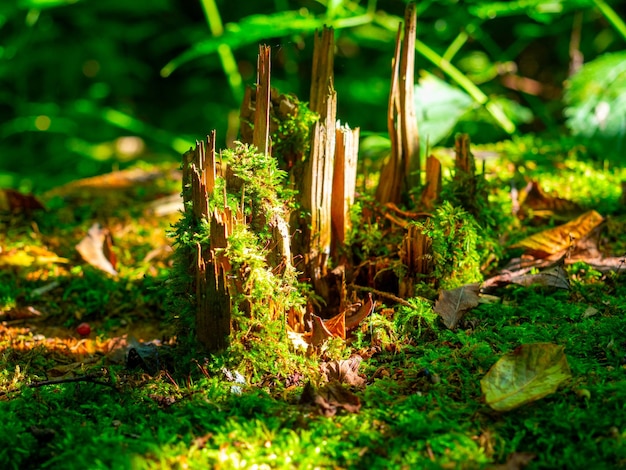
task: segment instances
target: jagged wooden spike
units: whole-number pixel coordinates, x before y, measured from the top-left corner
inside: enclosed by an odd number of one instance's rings
[[[304,177],[300,193],[302,209],[310,214],[301,226],[302,238],[297,250],[304,256],[306,272],[315,286],[325,274],[331,245],[331,204],[334,164],[336,115],[336,93],[333,87],[334,35],[332,28],[324,28],[321,35],[315,34],[311,94],[311,109],[321,117],[313,129],[310,157],[306,165]]]
[[[402,128],[400,134],[401,138],[404,180],[402,189],[407,192],[414,187],[418,186],[420,182],[420,149],[414,98],[415,45],[417,24],[416,9],[415,3],[411,2],[406,6],[404,25],[404,32],[400,65],[399,89],[400,95],[400,117],[399,122]]]
[[[426,185],[421,197],[421,205],[426,210],[432,210],[439,198],[442,186],[442,179],[441,164],[437,158],[433,156],[429,156],[426,161]]]
[[[402,37],[402,25],[399,26],[396,38],[396,46],[392,63],[392,74],[387,116],[389,137],[391,142],[391,152],[388,160],[381,171],[380,181],[377,189],[376,196],[379,202],[400,204],[403,193],[419,184],[420,159],[419,152],[419,141],[413,91],[414,85],[416,20],[416,8],[414,3],[409,3],[406,9],[404,25],[404,33]]]
[[[333,256],[337,256],[339,247],[345,243],[347,234],[351,227],[350,220],[350,208],[354,202],[356,183],[358,156],[359,128],[351,129],[346,125],[337,126],[332,196],[331,209],[332,225],[332,250]]]
[[[255,105],[253,139],[253,143],[261,153],[268,154],[270,146],[269,138],[270,118],[270,92],[271,56],[271,48],[262,44],[259,48],[257,79],[257,83]]]
[[[399,26],[396,38],[396,45],[394,55],[392,62],[392,70],[390,90],[387,115],[387,124],[389,136],[391,144],[390,155],[388,160],[381,170],[380,180],[377,188],[376,195],[377,200],[382,203],[387,203],[391,202],[395,204],[399,203],[401,195],[402,182],[403,178],[402,171],[402,149],[400,144],[401,140],[399,127],[396,126],[397,120],[397,112],[399,97],[398,87],[400,54],[401,42],[400,38],[401,30]]]

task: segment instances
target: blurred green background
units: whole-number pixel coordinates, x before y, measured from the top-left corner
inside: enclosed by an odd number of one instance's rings
[[[335,86],[338,92],[338,116],[353,127],[360,126],[364,137],[362,151],[376,157],[384,153],[390,69],[395,33],[407,2],[396,0],[362,1],[350,0],[304,1],[272,0],[241,2],[217,0],[20,0],[1,2],[0,11],[0,186],[38,193],[68,181],[129,166],[138,162],[178,161],[180,153],[214,128],[223,147],[236,136],[237,116],[244,87],[255,82],[256,58],[260,42],[272,46],[273,86],[307,101],[314,31],[326,23],[336,28]],[[469,131],[473,142],[494,142],[520,134],[535,133],[557,139],[566,136],[589,147],[591,157],[619,163],[623,155],[626,124],[625,2],[589,0],[523,0],[508,2],[442,0],[419,2],[417,67],[419,120],[425,142],[445,144],[456,131]]]

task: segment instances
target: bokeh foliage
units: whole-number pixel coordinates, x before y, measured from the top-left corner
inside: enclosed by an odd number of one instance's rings
[[[385,133],[390,62],[394,35],[406,2],[387,0],[262,0],[253,2],[148,0],[127,1],[121,0],[21,0],[0,5],[0,186],[39,192],[66,181],[128,165],[134,160],[174,160],[196,140],[215,127],[222,142],[233,139],[243,86],[254,83],[258,42],[273,46],[273,84],[283,92],[291,92],[308,101],[313,31],[326,23],[337,30],[336,84],[339,112],[351,126],[360,126],[365,136]],[[536,131],[564,132],[562,88],[570,69],[572,32],[579,35],[578,49],[586,61],[623,49],[626,34],[624,7],[619,1],[583,0],[537,0],[512,2],[429,0],[418,3],[418,68],[445,81],[438,92],[449,87],[463,106],[452,111],[459,118],[453,129],[434,130],[431,141],[462,131],[471,133],[473,142],[494,142],[516,132]],[[529,79],[540,88],[522,90],[504,79],[508,76]],[[432,107],[431,115],[446,114]],[[440,102],[450,104],[443,92]]]

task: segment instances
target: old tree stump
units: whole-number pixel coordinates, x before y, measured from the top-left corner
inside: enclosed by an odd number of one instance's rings
[[[457,247],[469,246],[465,240],[451,240],[452,258],[434,251],[443,245],[432,235],[437,231],[445,238],[465,231],[446,231],[438,218],[459,219],[449,204],[441,208],[442,180],[441,163],[430,155],[424,168],[425,182],[422,186],[419,138],[413,100],[415,57],[416,7],[410,2],[397,34],[395,52],[391,65],[391,81],[387,119],[391,148],[376,190],[376,206],[360,213],[360,224],[381,226],[397,242],[386,258],[361,259],[357,267],[349,244],[354,236],[351,215],[356,189],[359,130],[340,124],[337,118],[337,94],[333,86],[334,32],[328,27],[315,34],[309,107],[294,96],[282,94],[271,88],[271,55],[269,46],[260,46],[256,87],[247,88],[241,108],[241,141],[232,149],[215,151],[215,131],[183,156],[184,217],[177,226],[179,271],[190,310],[185,326],[208,352],[218,352],[228,347],[233,331],[262,329],[271,323],[282,325],[280,330],[300,335],[314,348],[330,337],[342,338],[375,308],[371,294],[397,303],[416,294],[416,286],[426,283],[438,284],[437,275],[454,276],[440,263],[464,257]],[[477,217],[483,196],[466,135],[457,137],[453,204]],[[402,273],[381,291],[376,284],[381,272]],[[359,291],[369,292],[367,300],[356,296]],[[309,293],[303,292],[302,283],[310,285]],[[455,284],[455,277],[440,284]],[[329,269],[330,259],[336,268]]]

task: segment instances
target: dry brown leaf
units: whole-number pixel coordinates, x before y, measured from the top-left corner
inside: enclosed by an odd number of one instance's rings
[[[85,372],[86,371],[86,367],[94,364],[99,360],[96,358],[89,358],[84,361],[80,362],[74,362],[66,365],[61,364],[47,370],[47,376],[55,378],[68,378],[76,376]]]
[[[312,318],[311,345],[316,348],[326,342],[330,338],[334,336],[326,327],[323,321],[319,316],[312,314]]]
[[[569,278],[567,273],[561,265],[549,268],[536,274],[524,274],[512,277],[510,281],[513,283],[525,286],[536,285],[561,289],[569,290],[570,286]]]
[[[334,336],[340,338],[344,340],[346,339],[346,317],[345,312],[343,312],[325,321],[324,324],[327,330]]]
[[[591,233],[594,229],[605,220],[598,212],[592,210],[569,222],[560,226],[546,230],[526,238],[510,247],[513,248],[523,248],[529,253],[538,258],[544,258],[548,256],[563,252],[572,246],[576,241],[581,240]]]
[[[148,170],[137,168],[131,168],[97,176],[73,181],[62,186],[53,189],[46,194],[46,197],[59,196],[63,197],[90,194],[101,194],[106,191],[113,192],[135,188],[140,185],[147,185],[152,183],[159,178],[179,178],[180,172],[158,169]]]
[[[0,211],[29,214],[31,211],[44,209],[44,207],[33,195],[26,195],[11,189],[0,189]]]
[[[506,462],[503,464],[494,465],[487,468],[490,470],[520,470],[527,466],[536,456],[535,454],[527,452],[514,452],[509,455]]]
[[[476,283],[472,284],[468,284],[452,290],[442,290],[433,310],[439,314],[447,328],[454,329],[465,313],[470,309],[478,305],[480,284]]]
[[[346,316],[345,321],[345,328],[349,331],[357,327],[363,319],[364,319],[368,316],[374,311],[375,303],[373,300],[371,293],[369,293],[367,301],[362,305],[356,313],[352,315]]]
[[[4,312],[0,312],[0,320],[22,320],[36,318],[41,316],[42,314],[40,311],[31,306],[25,307],[18,307],[12,308]]]
[[[79,242],[76,246],[77,251],[79,252],[84,260],[93,266],[103,271],[115,276],[119,273],[114,268],[115,258],[107,258],[105,252],[111,253],[110,248],[112,244],[110,233],[108,229],[101,229],[98,223],[94,223],[88,232],[88,235]]]
[[[342,409],[351,413],[357,413],[361,406],[359,398],[354,394],[337,382],[331,382],[317,390],[316,390],[310,382],[305,385],[299,404],[308,405],[313,405],[321,415],[329,417],[336,415],[338,411]]]
[[[25,246],[20,248],[15,248],[5,252],[0,247],[0,268],[8,267],[19,268],[28,268],[42,266],[46,266],[52,263],[69,263],[68,259],[59,257],[54,253],[44,248],[35,246]]]
[[[546,194],[541,188],[537,182],[531,181],[523,191],[522,197],[523,201],[520,208],[519,215],[525,217],[531,210],[535,217],[548,219],[554,216],[560,216],[563,218],[580,214],[582,211],[579,205],[572,201]]]
[[[358,374],[358,369],[362,360],[361,356],[357,355],[353,355],[348,360],[338,360],[320,364],[321,374],[330,382],[335,381],[358,387],[364,386],[366,382],[365,379]]]

